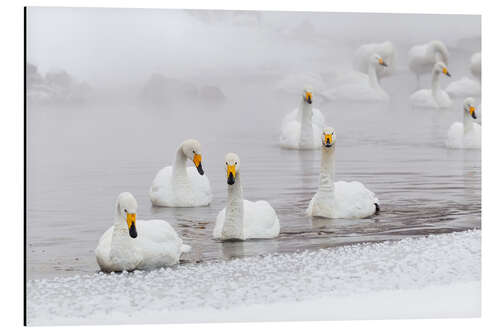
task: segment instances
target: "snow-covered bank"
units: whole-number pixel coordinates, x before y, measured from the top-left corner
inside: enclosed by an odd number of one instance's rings
[[[31,281],[27,285],[28,324],[97,324],[130,323],[262,320],[315,320],[368,318],[449,317],[478,316],[480,312],[480,230],[458,233],[438,235],[392,242],[359,245],[282,255],[272,255],[221,262],[182,266],[172,269],[111,275],[101,274]]]

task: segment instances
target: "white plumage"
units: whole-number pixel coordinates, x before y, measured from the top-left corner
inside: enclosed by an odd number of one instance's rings
[[[440,62],[439,62],[434,65],[432,72],[432,89],[422,89],[417,91],[410,96],[410,102],[413,107],[424,108],[448,108],[451,106],[452,102],[447,92],[441,89],[439,82],[439,78],[440,74],[444,74],[448,76],[451,76],[445,64]]]
[[[359,47],[356,51],[353,60],[353,68],[358,71],[363,73],[368,74],[368,71],[370,62],[370,58],[373,54],[377,54],[382,57],[387,65],[387,67],[377,66],[376,71],[378,78],[382,78],[390,75],[394,72],[396,63],[396,51],[393,43],[389,41],[387,41],[380,43],[375,43],[365,44]]]
[[[377,70],[379,67],[383,68],[387,67],[387,65],[384,58],[377,54],[372,54],[369,59],[368,68],[368,74],[359,73],[356,75],[352,74],[347,77],[349,78],[339,78],[337,82],[338,84],[335,90],[335,95],[337,99],[355,101],[370,102],[374,101],[387,102],[390,98],[386,91],[381,87],[378,78]]]
[[[261,238],[273,238],[279,236],[280,227],[280,223],[275,211],[267,201],[259,201],[253,202],[243,199],[240,172],[240,161],[238,155],[229,152],[226,156],[226,167],[228,186],[228,195],[227,204],[225,208],[219,212],[213,232],[214,239],[228,240],[232,239],[241,240]]]
[[[439,62],[444,63],[447,67],[448,63],[449,53],[447,48],[443,42],[435,40],[428,43],[423,44],[414,46],[410,49],[408,55],[408,59],[409,67],[412,72],[416,74],[418,80],[420,81],[420,76],[423,74],[430,73],[435,63]]]
[[[296,109],[285,116],[282,123],[280,137],[280,145],[282,148],[293,149],[320,149],[320,139],[321,129],[324,125],[324,117],[320,110],[312,107],[312,89],[308,87],[304,89],[299,105]]]
[[[334,129],[327,127],[322,134],[322,153],[319,188],[316,194],[312,198],[306,211],[307,215],[328,218],[361,218],[370,216],[376,213],[378,209],[378,200],[373,193],[369,190],[361,183],[356,181],[350,182],[339,181],[335,183],[335,153],[336,139]]]
[[[481,146],[481,126],[473,121],[476,117],[476,113],[475,102],[473,98],[465,98],[463,105],[463,122],[456,122],[451,125],[448,131],[446,146],[453,149],[479,149]]]
[[[153,204],[158,206],[177,207],[192,207],[209,205],[212,199],[212,195],[210,183],[202,168],[201,159],[201,147],[198,141],[191,139],[183,142],[176,152],[175,162],[173,166],[167,166],[159,171],[153,181],[150,191],[150,198]],[[192,160],[196,167],[187,167],[186,164],[188,159]]]
[[[181,254],[190,251],[190,246],[183,244],[182,240],[168,222],[161,220],[135,220],[137,208],[137,203],[132,194],[125,192],[119,195],[116,203],[114,223],[101,237],[95,251],[97,262],[102,271],[108,272],[117,271],[129,271],[137,269],[150,269],[178,264]]]

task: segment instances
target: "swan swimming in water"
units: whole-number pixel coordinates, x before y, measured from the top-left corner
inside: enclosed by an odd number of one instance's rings
[[[274,210],[267,201],[259,201],[253,202],[243,199],[240,172],[240,159],[235,153],[228,153],[225,158],[228,188],[228,195],[227,206],[219,212],[213,232],[214,239],[228,240],[233,239],[241,240],[261,238],[273,238],[279,236],[280,227],[279,220]]]
[[[131,193],[125,192],[119,195],[116,201],[114,223],[101,237],[95,251],[97,262],[102,271],[107,272],[131,271],[137,269],[151,269],[178,264],[181,253],[190,252],[190,246],[183,244],[182,240],[168,222],[160,220],[136,220],[137,202]]]
[[[379,203],[373,192],[369,190],[361,183],[356,181],[350,182],[339,181],[335,183],[335,160],[336,138],[335,132],[331,127],[327,127],[323,130],[322,137],[322,154],[320,174],[320,182],[318,191],[312,198],[306,211],[306,215],[329,218],[363,218],[373,215],[379,211]]]
[[[451,96],[454,97],[481,97],[481,64],[480,53],[476,53],[471,56],[469,68],[473,76],[472,79],[465,76],[460,79],[449,84],[445,91]]]
[[[283,119],[280,137],[280,145],[282,148],[293,149],[320,149],[320,141],[321,129],[324,123],[324,117],[321,111],[312,107],[313,103],[313,95],[312,88],[306,87],[303,91],[298,108],[287,115]]]
[[[414,46],[410,49],[408,55],[409,67],[411,71],[415,74],[417,78],[418,86],[420,86],[420,76],[423,74],[429,73],[432,69],[435,63],[439,62],[444,63],[447,67],[448,63],[449,53],[444,43],[440,41],[435,40],[428,43]]]
[[[153,181],[150,191],[150,198],[153,204],[157,206],[178,207],[192,207],[209,205],[212,199],[212,194],[209,181],[202,167],[201,144],[196,140],[190,139],[183,142],[177,150],[174,165],[165,167],[159,171]],[[186,163],[188,159],[193,161],[195,167],[187,167]]]
[[[414,107],[427,108],[448,108],[451,106],[452,102],[449,96],[445,91],[440,88],[439,81],[439,77],[441,73],[449,77],[452,77],[444,63],[439,62],[434,65],[432,72],[432,89],[422,89],[417,91],[410,96],[411,103]]]
[[[372,54],[369,59],[368,70],[368,75],[363,75],[361,80],[357,82],[340,85],[336,90],[336,98],[355,101],[389,101],[389,96],[380,85],[377,74],[377,67],[386,67],[388,66],[380,55],[376,54]]]
[[[369,69],[370,59],[373,54],[377,54],[382,57],[387,65],[387,67],[376,66],[376,70],[378,78],[382,78],[391,75],[395,69],[396,52],[393,43],[389,41],[386,41],[382,43],[376,43],[366,44],[359,47],[355,53],[354,57],[353,64],[354,69],[360,72],[367,74]]]
[[[451,125],[448,131],[448,135],[446,145],[448,148],[459,149],[479,149],[481,146],[481,126],[473,121],[476,117],[476,113],[475,102],[473,98],[469,97],[464,100],[463,107],[463,122],[456,122]]]

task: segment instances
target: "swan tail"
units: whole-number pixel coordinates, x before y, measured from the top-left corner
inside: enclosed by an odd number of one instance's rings
[[[191,246],[186,244],[182,244],[181,247],[181,253],[186,253],[191,251]]]

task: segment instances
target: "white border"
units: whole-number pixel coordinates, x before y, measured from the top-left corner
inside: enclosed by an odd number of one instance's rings
[[[268,323],[191,325],[171,325],[72,327],[71,330],[105,332],[113,331],[130,332],[138,330],[166,330],[178,332],[196,332],[200,330],[208,332],[248,332],[258,330],[283,330],[289,332],[319,331],[324,332],[343,331],[384,332],[392,331],[405,332],[474,332],[488,330],[498,325],[498,302],[500,280],[498,275],[499,231],[498,213],[494,209],[499,206],[496,190],[499,186],[500,155],[499,140],[500,109],[498,101],[498,61],[500,57],[498,44],[499,24],[500,18],[498,8],[494,1],[421,0],[408,2],[399,0],[362,1],[358,0],[328,2],[316,0],[301,1],[293,0],[282,2],[265,0],[225,1],[220,0],[202,1],[189,0],[179,1],[165,0],[161,1],[145,0],[141,1],[107,0],[26,1],[4,0],[0,6],[0,99],[1,107],[0,138],[2,163],[0,188],[0,243],[2,247],[0,254],[1,271],[0,324],[4,331],[22,329],[22,303],[23,277],[22,273],[23,173],[23,6],[135,7],[142,8],[198,8],[355,12],[410,13],[481,14],[483,31],[483,109],[487,110],[483,120],[483,226],[483,319],[442,320],[414,320]],[[48,332],[66,332],[68,327],[34,328]]]

